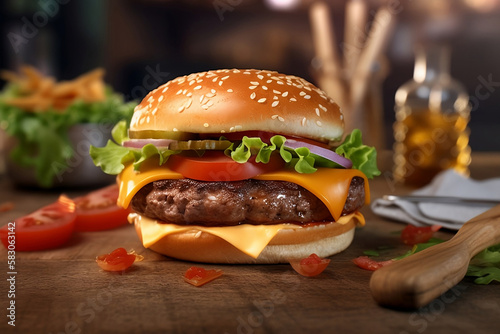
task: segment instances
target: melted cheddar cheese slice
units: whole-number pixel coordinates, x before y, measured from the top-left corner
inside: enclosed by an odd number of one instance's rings
[[[262,251],[280,230],[285,229],[292,229],[303,228],[297,225],[289,224],[263,225],[254,225],[244,224],[235,226],[219,227],[189,226],[183,226],[169,223],[165,223],[132,213],[129,217],[131,223],[140,224],[141,237],[144,247],[148,248],[166,236],[177,233],[198,233],[199,231],[211,234],[221,238],[234,246],[244,253],[256,259]],[[356,212],[342,217],[335,223],[345,224],[353,219],[363,226],[364,218],[361,213]]]
[[[254,179],[263,180],[268,180],[285,181],[297,184],[308,190],[321,200],[327,207],[335,221],[339,220],[348,195],[349,188],[352,178],[357,176],[364,178],[365,194],[365,205],[370,202],[368,181],[365,176],[361,171],[353,169],[341,169],[319,168],[316,172],[309,174],[301,174],[291,170],[279,170],[259,175]],[[132,165],[127,166],[120,175],[120,189],[118,201],[118,205],[127,208],[134,195],[143,187],[151,182],[166,179],[183,179],[182,175],[169,169],[167,166],[159,166],[156,159],[150,159],[143,163],[139,173],[134,171]]]

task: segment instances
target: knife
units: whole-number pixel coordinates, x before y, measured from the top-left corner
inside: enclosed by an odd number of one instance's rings
[[[457,204],[463,204],[480,205],[478,204],[495,205],[500,204],[500,200],[498,199],[473,198],[469,198],[448,196],[438,196],[416,195],[397,196],[395,195],[384,195],[382,199],[393,202],[397,200],[404,200],[412,202],[430,202],[434,203]]]
[[[500,204],[465,223],[454,236],[449,240],[428,248],[403,259],[396,261],[390,265],[379,269],[373,273],[370,282],[370,289],[375,300],[381,305],[402,308],[418,308],[426,305],[461,281],[465,275],[471,258],[481,251],[490,246],[500,243]]]

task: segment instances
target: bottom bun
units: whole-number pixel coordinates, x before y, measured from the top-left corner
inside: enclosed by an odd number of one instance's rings
[[[357,219],[351,219],[343,224],[333,222],[309,227],[299,227],[295,229],[283,229],[278,232],[256,259],[244,253],[230,243],[219,237],[206,232],[194,231],[166,235],[148,248],[158,253],[181,260],[210,263],[243,264],[266,264],[287,263],[291,259],[304,258],[314,253],[321,257],[327,257],[338,253],[346,249],[353,240]],[[136,231],[142,242],[140,219],[134,219]]]

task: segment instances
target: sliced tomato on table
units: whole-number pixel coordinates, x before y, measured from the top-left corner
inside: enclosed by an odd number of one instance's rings
[[[207,270],[200,267],[193,266],[188,269],[184,275],[184,280],[188,283],[198,287],[203,285],[219,277],[223,274],[222,270],[214,269]]]
[[[354,259],[353,258],[353,262],[359,267],[366,270],[374,271],[382,267],[392,264],[395,260],[380,261],[376,261],[372,259],[367,256],[360,256]]]
[[[130,268],[135,261],[142,261],[143,257],[137,254],[133,251],[127,252],[124,248],[120,247],[108,254],[104,254],[97,257],[96,260],[97,263],[100,268],[106,271],[110,271],[115,272],[127,270],[129,268]]]
[[[276,170],[283,167],[285,163],[279,156],[271,156],[269,163],[259,163],[255,162],[255,158],[251,157],[246,163],[239,163],[227,156],[221,151],[206,151],[203,156],[178,154],[169,156],[168,167],[173,170],[181,174],[187,178],[204,181],[235,181],[248,179],[264,173]]]
[[[26,216],[16,219],[4,226],[0,230],[0,239],[6,248],[14,243],[16,251],[35,251],[56,248],[64,244],[70,239],[75,227],[76,214],[74,202],[62,194],[56,202],[46,206]]]
[[[117,201],[119,192],[119,186],[115,184],[92,192],[84,196],[74,199],[76,206],[76,230],[81,232],[86,231],[97,231],[111,229],[127,224],[127,217],[131,210],[122,208],[117,205]]]
[[[302,275],[307,277],[311,277],[316,276],[323,272],[330,263],[330,259],[320,258],[317,254],[313,253],[306,258],[298,260],[290,260],[289,262],[295,271]]]
[[[430,240],[434,236],[434,232],[438,231],[441,227],[440,225],[435,225],[423,227],[417,227],[413,225],[409,224],[401,233],[401,239],[403,243],[412,246],[420,243],[424,243]]]

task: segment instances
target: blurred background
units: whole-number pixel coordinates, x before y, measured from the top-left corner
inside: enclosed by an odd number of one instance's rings
[[[249,68],[270,69],[303,77],[317,84],[318,63],[316,57],[309,8],[315,2],[306,0],[107,0],[3,0],[1,4],[0,22],[3,36],[0,48],[0,69],[16,70],[21,64],[30,64],[59,79],[71,79],[96,67],[103,67],[106,71],[105,80],[129,99],[141,99],[148,91],[177,76],[215,68]],[[430,40],[451,45],[451,75],[464,85],[472,100],[470,145],[473,151],[500,151],[500,2],[496,0],[399,0],[367,1],[369,8],[367,21],[372,22],[377,9],[384,4],[393,8],[395,23],[383,52],[383,77],[380,81],[384,134],[383,146],[390,148],[393,142],[394,98],[396,90],[413,76],[415,46],[419,40]],[[346,0],[325,1],[329,5],[333,36],[339,53],[346,51],[343,42]]]

